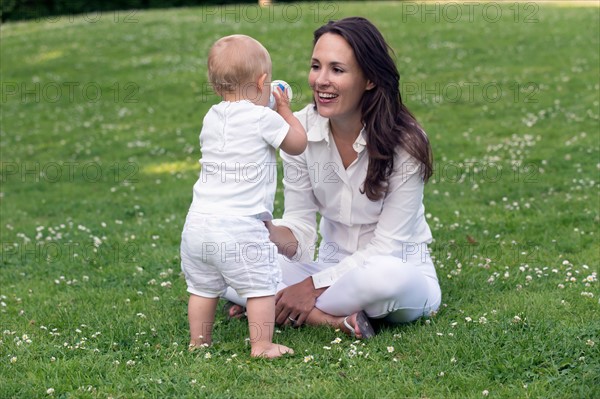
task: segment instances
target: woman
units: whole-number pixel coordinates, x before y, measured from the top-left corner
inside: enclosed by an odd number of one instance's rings
[[[285,207],[283,218],[268,224],[271,239],[285,257],[281,263],[284,285],[276,296],[276,323],[281,324],[331,325],[359,338],[375,335],[368,319],[381,319],[389,324],[410,322],[436,311],[441,303],[441,293],[434,266],[427,247],[432,237],[424,215],[423,188],[432,171],[432,157],[428,139],[413,116],[402,103],[399,90],[399,74],[383,37],[376,27],[364,18],[352,17],[329,23],[315,31],[309,83],[313,91],[314,103],[295,114],[307,130],[308,146],[303,154],[296,156],[281,154],[284,163]],[[321,215],[319,230],[322,237],[317,260],[313,262],[314,244],[317,238],[316,212]],[[238,305],[228,310],[232,317],[244,311]],[[228,294],[227,299],[242,305],[240,299]]]

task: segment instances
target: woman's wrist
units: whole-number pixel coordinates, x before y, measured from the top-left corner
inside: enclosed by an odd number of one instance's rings
[[[312,294],[314,298],[318,298],[327,288],[328,287],[319,288],[315,288],[314,282],[311,275],[311,277],[306,278],[307,283],[312,289]]]
[[[291,259],[295,256],[298,246],[298,242],[292,232],[288,227],[282,226],[278,226],[272,223],[272,221],[266,221],[265,224],[269,232],[269,238],[277,247],[279,253]]]

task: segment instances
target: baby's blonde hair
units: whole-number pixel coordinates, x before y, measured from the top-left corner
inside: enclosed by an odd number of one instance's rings
[[[234,91],[246,84],[253,83],[263,74],[270,74],[272,66],[270,56],[268,52],[260,42],[248,36],[236,34],[224,37],[220,39],[211,47],[208,57],[208,78],[214,91],[218,94]]]

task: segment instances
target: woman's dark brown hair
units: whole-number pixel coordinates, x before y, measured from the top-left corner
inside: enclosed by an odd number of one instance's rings
[[[433,159],[429,140],[411,113],[402,102],[399,86],[400,75],[390,54],[392,50],[376,27],[367,19],[359,17],[351,17],[335,21],[331,21],[314,32],[314,46],[323,34],[330,33],[342,36],[352,48],[356,59],[366,78],[376,86],[364,93],[360,104],[362,118],[365,128],[369,164],[362,192],[371,200],[381,199],[387,190],[388,180],[394,169],[394,155],[399,145],[418,161],[423,180],[426,182],[432,174]]]

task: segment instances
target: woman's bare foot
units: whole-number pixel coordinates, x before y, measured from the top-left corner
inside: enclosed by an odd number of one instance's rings
[[[281,357],[285,354],[294,354],[294,351],[290,348],[283,345],[272,343],[267,343],[263,344],[257,343],[252,346],[251,355],[252,357],[273,358]]]
[[[341,331],[342,329],[345,333],[358,339],[364,339],[373,337],[375,333],[365,313],[362,311],[351,315],[344,318],[340,324]]]
[[[350,336],[354,336],[359,339],[361,339],[362,335],[356,321],[356,313],[342,319],[342,321],[339,326],[342,331],[346,334]],[[348,328],[348,324],[350,327],[352,328]]]
[[[306,323],[310,325],[328,325],[334,328],[338,328],[348,335],[355,337],[359,339],[364,339],[373,337],[375,333],[365,312],[361,311],[345,317],[341,316],[335,316],[325,313],[322,311],[315,307],[308,316]]]
[[[229,317],[231,318],[240,319],[246,316],[246,309],[240,305],[233,305],[229,310]]]
[[[225,304],[224,308],[226,312],[228,320],[229,319],[241,319],[245,317],[246,315],[246,308],[240,305],[236,304],[232,302],[229,302]]]

